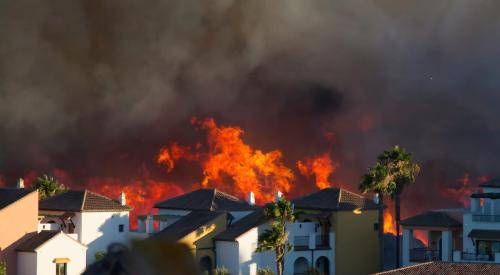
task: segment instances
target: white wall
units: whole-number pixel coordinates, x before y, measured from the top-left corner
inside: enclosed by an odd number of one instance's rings
[[[472,219],[472,214],[470,213],[465,213],[463,216],[463,250],[466,252],[475,252],[475,248],[473,244],[471,239],[468,236],[471,230],[475,229],[494,230],[500,230],[500,223],[490,222],[473,222]]]
[[[238,242],[222,241],[216,241],[215,245],[216,247],[216,262],[218,267],[224,267],[228,269],[229,273],[235,275],[239,274],[239,246]]]
[[[53,261],[57,258],[67,258],[70,260],[67,264],[67,275],[79,275],[85,270],[86,264],[86,252],[87,248],[75,240],[63,233],[57,235],[42,245],[34,252],[18,252],[18,275],[32,275],[36,274],[43,275],[55,274],[56,269],[56,265]]]
[[[121,212],[81,212],[81,224],[79,232],[79,241],[88,246],[87,255],[87,264],[93,263],[95,259],[95,253],[99,251],[107,251],[107,247],[114,242],[127,243],[129,236],[129,212],[125,211]],[[124,228],[123,232],[119,232],[119,227],[120,223]]]
[[[34,252],[17,252],[17,274],[20,275],[29,275],[36,274],[37,268],[36,253]]]

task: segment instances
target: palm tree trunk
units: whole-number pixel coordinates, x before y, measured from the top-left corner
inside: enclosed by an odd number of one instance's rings
[[[400,266],[400,225],[399,227],[400,219],[400,194],[398,193],[396,193],[395,198],[395,204],[396,224],[396,268],[399,268]]]
[[[384,269],[384,208],[383,199],[383,195],[380,191],[380,193],[378,193],[379,198],[378,219],[378,227],[379,247],[379,262],[380,270],[383,271]]]

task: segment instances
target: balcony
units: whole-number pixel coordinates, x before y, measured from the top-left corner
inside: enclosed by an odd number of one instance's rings
[[[487,222],[492,223],[499,222],[500,224],[500,215],[472,215],[472,221],[475,222]]]
[[[461,255],[462,256],[461,259],[463,261],[494,261],[495,259],[494,254],[482,254],[470,253],[462,252]]]
[[[440,250],[425,248],[414,248],[410,250],[410,261],[413,262],[422,262],[437,261],[441,260],[441,252]]]
[[[328,234],[309,234],[311,235],[294,236],[293,240],[294,250],[299,251],[318,249],[330,249],[330,235]]]

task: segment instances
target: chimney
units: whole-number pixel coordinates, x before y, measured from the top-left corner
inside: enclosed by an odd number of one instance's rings
[[[379,203],[380,197],[379,199],[379,194],[377,193],[375,193],[373,197],[373,202],[378,205]]]
[[[251,190],[248,194],[248,204],[252,206],[256,205],[255,204],[255,196],[253,192]]]
[[[282,198],[282,193],[279,191],[277,191],[275,195],[275,198],[276,202],[280,201]]]
[[[24,188],[24,180],[21,178],[19,178],[17,182],[17,188],[20,189]]]
[[[126,204],[126,196],[124,192],[122,191],[120,195],[119,201],[122,206],[125,206]]]

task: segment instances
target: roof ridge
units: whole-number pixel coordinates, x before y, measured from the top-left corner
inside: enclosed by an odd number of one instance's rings
[[[80,207],[80,211],[83,211],[85,204],[88,190],[86,189],[84,189],[84,194],[81,206]]]
[[[213,192],[212,199],[210,206],[210,209],[208,209],[212,211],[216,208],[215,205],[215,200],[217,193],[217,189],[215,188],[213,188]]]
[[[342,194],[342,190],[343,189],[339,188],[339,195],[338,195],[336,208],[339,209],[340,209],[340,206]]]

